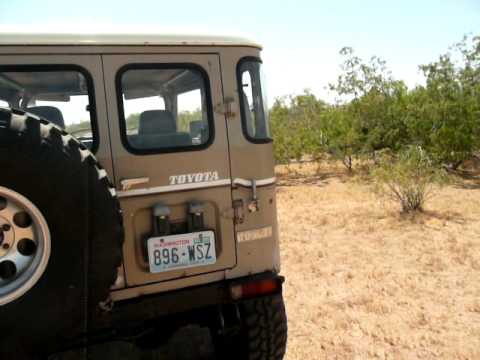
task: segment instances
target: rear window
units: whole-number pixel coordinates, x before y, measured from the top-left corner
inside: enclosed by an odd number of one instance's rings
[[[253,142],[259,143],[270,142],[271,140],[268,115],[268,108],[263,74],[262,69],[262,64],[260,60],[256,58],[244,58],[239,63],[237,70],[239,93],[241,109],[242,123],[242,128],[247,139]]]
[[[91,77],[85,70],[76,67],[64,66],[1,66],[0,71],[0,98],[4,99],[0,104],[0,106],[9,106],[27,111],[46,119],[75,136],[89,148],[94,149],[96,142],[94,127],[94,101]]]
[[[163,65],[131,65],[119,73],[117,80],[120,96],[120,118],[124,145],[131,151],[135,153],[146,153],[195,150],[203,148],[211,142],[213,131],[210,94],[207,75],[200,68],[188,65]]]

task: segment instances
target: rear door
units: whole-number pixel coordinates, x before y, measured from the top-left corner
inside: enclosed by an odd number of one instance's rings
[[[231,278],[271,270],[279,271],[280,260],[279,255],[278,233],[275,190],[275,176],[274,167],[273,146],[268,123],[268,111],[265,95],[265,84],[262,78],[262,64],[257,49],[239,52],[232,52],[229,59],[222,63],[226,92],[240,106],[228,123],[233,194],[233,202],[244,206],[243,219],[238,220],[235,228],[237,239],[237,267],[226,273]]]
[[[231,215],[232,202],[229,158],[225,117],[223,113],[213,111],[223,103],[218,54],[117,54],[102,56],[103,62],[115,180],[124,215],[126,235],[123,251],[127,285],[131,286],[180,278],[232,268],[236,262],[233,222]],[[152,270],[152,260],[148,255],[148,239],[156,236],[160,230],[163,235],[166,225],[170,234],[183,234],[192,232],[192,217],[191,212],[203,215],[202,230],[214,232],[216,261],[200,261],[201,265],[184,263],[178,268],[160,265]],[[162,265],[174,259],[157,259]],[[168,224],[161,218],[162,214],[168,216]],[[154,207],[158,218],[153,216]]]

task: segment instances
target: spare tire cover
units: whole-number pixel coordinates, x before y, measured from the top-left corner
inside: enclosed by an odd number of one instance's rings
[[[118,200],[105,172],[88,149],[72,136],[46,120],[22,111],[0,108],[0,187],[10,190],[26,198],[40,211],[48,225],[51,247],[48,262],[42,274],[33,286],[21,296],[0,306],[0,358],[28,359],[66,347],[72,339],[79,339],[87,334],[98,312],[98,304],[108,298],[110,286],[115,282],[118,267],[121,262],[121,248],[123,240],[122,217]],[[0,287],[13,280],[16,276],[0,279]],[[12,242],[12,251],[18,248],[20,233]],[[3,296],[0,290],[0,305]]]

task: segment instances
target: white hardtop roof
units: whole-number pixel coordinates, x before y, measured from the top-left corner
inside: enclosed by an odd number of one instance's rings
[[[35,33],[0,31],[0,46],[5,45],[107,45],[128,45],[147,46],[151,45],[192,46],[244,46],[262,48],[259,44],[246,38],[234,36],[205,35],[191,34],[171,34],[149,33]]]

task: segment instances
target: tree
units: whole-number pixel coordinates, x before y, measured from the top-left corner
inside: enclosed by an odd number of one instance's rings
[[[408,141],[407,137],[408,133],[404,121],[405,98],[408,92],[407,88],[403,82],[394,80],[388,70],[384,61],[374,56],[367,63],[353,53],[353,49],[347,47],[342,49],[340,53],[346,58],[341,66],[342,72],[336,83],[330,84],[330,89],[337,94],[339,102],[342,106],[336,108],[342,113],[336,116],[340,122],[339,129],[335,129],[335,124],[330,125],[330,133],[329,142],[335,145],[335,149],[349,149],[349,154],[344,162],[350,170],[352,162],[351,157],[370,154],[375,158],[376,152],[385,148],[397,150]]]
[[[421,96],[422,106],[417,111],[421,117],[412,117],[416,122],[423,121],[428,125],[423,134],[423,144],[434,156],[436,160],[455,170],[464,160],[470,158],[479,145],[480,99],[480,37],[471,38],[465,37],[462,41],[454,45],[449,52],[440,56],[438,60],[429,64],[420,66],[426,77],[425,91],[418,90],[417,95]],[[418,124],[413,124],[414,132],[418,135]]]
[[[325,136],[322,124],[322,117],[327,108],[327,104],[317,98],[306,89],[303,94],[276,99],[274,104],[270,112],[270,120],[272,133],[274,140],[274,152],[277,163],[289,163],[293,160],[301,161],[307,155],[312,157],[317,160],[325,150]]]
[[[327,104],[307,91],[300,95],[284,97],[276,100],[271,112],[272,133],[274,137],[275,156],[278,162],[284,163],[309,157],[319,159],[325,151],[342,160],[348,170],[352,170],[354,158],[370,156],[377,162],[378,153],[386,152],[400,153],[406,148],[413,146],[420,147],[437,166],[441,165],[454,169],[480,149],[480,37],[466,37],[436,61],[421,67],[426,79],[426,84],[409,90],[404,83],[393,78],[384,61],[373,55],[367,62],[355,55],[353,49],[346,47],[339,52],[345,58],[341,66],[341,73],[336,82],[330,85],[330,89],[336,94],[337,100],[334,105]]]
[[[339,105],[335,106],[332,106],[325,117],[325,131],[327,140],[326,143],[329,151],[335,158],[340,159],[349,172],[353,170],[353,159],[355,155],[359,153],[362,147],[362,143],[360,135],[358,131],[356,122],[349,112],[346,106]]]

